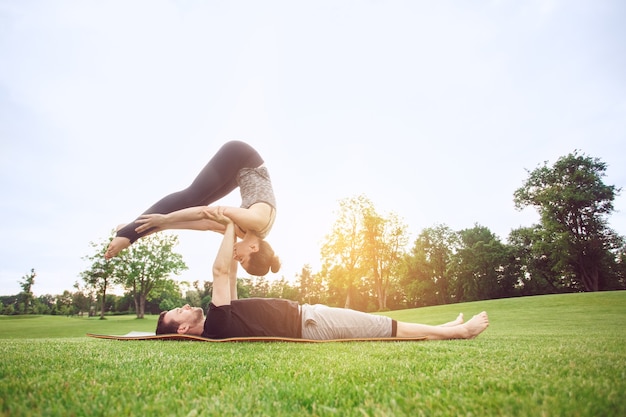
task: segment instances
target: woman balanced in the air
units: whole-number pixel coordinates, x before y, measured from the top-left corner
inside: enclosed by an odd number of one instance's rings
[[[234,256],[249,274],[263,277],[270,269],[276,273],[280,267],[280,262],[269,244],[264,239],[272,228],[276,214],[276,202],[270,177],[263,160],[256,150],[246,143],[239,141],[230,141],[223,145],[197,176],[190,186],[183,190],[170,194],[158,201],[132,222],[118,229],[105,254],[106,259],[114,257],[141,237],[161,230],[173,229],[212,230],[223,233],[224,225],[213,220],[217,214],[229,217],[237,226],[237,236],[242,239],[234,245]],[[242,200],[241,207],[208,206],[231,192],[239,186]]]

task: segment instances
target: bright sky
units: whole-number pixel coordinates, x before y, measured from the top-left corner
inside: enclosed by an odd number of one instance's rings
[[[71,288],[88,265],[82,258],[92,253],[89,242],[103,240],[117,224],[130,221],[160,197],[186,187],[222,143],[233,138],[247,141],[260,151],[270,169],[279,205],[277,222],[268,239],[282,258],[283,270],[267,277],[292,279],[308,263],[318,272],[321,242],[334,223],[339,200],[365,193],[382,214],[396,212],[409,226],[412,242],[421,230],[442,223],[457,231],[480,223],[505,240],[512,229],[533,224],[538,218],[534,210],[515,211],[512,195],[533,168],[578,149],[609,164],[604,183],[624,187],[626,178],[626,3],[621,0],[367,1],[42,1],[0,0],[0,228],[0,295],[18,294],[20,278],[36,268],[35,295],[56,294]],[[177,249],[190,267],[179,280],[210,280],[211,265],[221,237],[207,232],[182,232]],[[616,211],[609,225],[626,236],[626,192],[615,200]],[[219,203],[239,206],[238,191]]]

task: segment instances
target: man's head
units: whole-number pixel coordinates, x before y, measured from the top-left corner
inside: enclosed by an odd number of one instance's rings
[[[159,317],[156,330],[156,334],[174,334],[172,333],[184,334],[201,335],[203,331],[204,317],[203,310],[198,307],[190,307],[188,304],[180,308],[177,308],[167,311],[162,312]]]

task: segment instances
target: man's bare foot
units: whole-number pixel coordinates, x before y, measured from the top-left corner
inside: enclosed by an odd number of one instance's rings
[[[450,327],[462,324],[464,323],[464,318],[463,313],[460,313],[455,320],[447,323],[441,324],[440,327]]]
[[[465,333],[463,338],[470,339],[474,338],[484,331],[489,325],[488,314],[484,311],[474,316],[467,322],[461,325],[460,327],[464,327],[464,333]]]
[[[116,256],[120,252],[124,249],[130,246],[130,240],[127,238],[118,236],[113,239],[110,243],[105,254],[105,259],[110,259]]]

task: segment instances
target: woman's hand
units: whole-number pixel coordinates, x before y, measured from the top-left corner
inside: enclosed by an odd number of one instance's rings
[[[153,228],[161,229],[166,223],[166,219],[165,215],[161,214],[146,214],[140,216],[135,222],[142,224],[136,228],[136,232],[141,233],[150,229]]]

